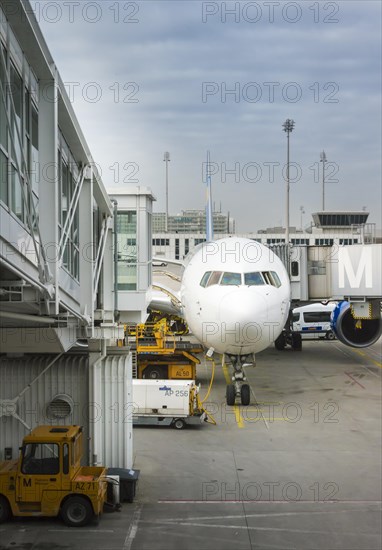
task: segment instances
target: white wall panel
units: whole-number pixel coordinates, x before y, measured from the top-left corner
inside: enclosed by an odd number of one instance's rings
[[[43,372],[55,356],[51,355],[40,355],[26,356],[18,358],[0,357],[0,430],[0,460],[4,459],[4,447],[11,447],[15,459],[18,455],[18,450],[23,438],[30,431],[14,416],[9,416],[12,409],[32,430],[36,425],[47,424],[59,425],[68,424],[78,424],[84,426],[85,438],[85,461],[88,455],[87,443],[88,409],[88,356],[84,355],[66,355],[57,360],[44,374]],[[73,405],[71,414],[65,418],[60,419],[50,416],[46,408],[57,394],[66,394],[71,398]],[[4,400],[14,400],[19,396],[14,405],[4,402]]]
[[[111,355],[95,363],[93,377],[94,422],[92,427],[93,433],[92,452],[95,456],[93,460],[99,464],[103,464],[109,467],[116,467],[131,468],[133,460],[132,415],[132,355],[125,352]]]

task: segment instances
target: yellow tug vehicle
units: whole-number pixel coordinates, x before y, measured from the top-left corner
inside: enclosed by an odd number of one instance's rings
[[[23,439],[19,459],[0,462],[0,523],[8,520],[12,515],[21,517],[32,516],[60,516],[67,525],[77,527],[85,526],[94,518],[99,518],[106,502],[107,480],[105,466],[95,467],[80,466],[83,453],[83,432],[81,426],[39,426]]]

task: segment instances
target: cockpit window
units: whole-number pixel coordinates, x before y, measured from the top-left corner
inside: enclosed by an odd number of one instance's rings
[[[207,283],[209,278],[211,274],[211,271],[207,271],[203,276],[200,282],[200,286],[205,287],[207,286]]]
[[[274,282],[274,287],[275,285],[278,289],[281,285],[281,282],[277,273],[273,271],[270,272]]]
[[[224,272],[220,282],[221,285],[241,285],[241,274],[239,273],[228,272]]]
[[[264,278],[260,272],[252,272],[250,273],[245,273],[244,276],[244,284],[248,286],[263,285],[265,284]]]
[[[208,287],[214,285],[219,284],[219,283],[222,273],[221,271],[215,271],[213,272],[212,272],[207,284],[205,285],[208,286]]]
[[[238,286],[242,284],[242,274],[234,272],[208,271],[204,273],[199,285],[203,287],[208,287],[219,284],[224,286],[233,285]],[[274,271],[264,271],[262,272],[256,272],[244,273],[244,284],[247,286],[251,286],[270,285],[278,288],[282,285],[278,274]]]
[[[268,271],[270,272],[262,272],[262,274],[266,282],[266,284],[277,287],[277,288],[281,286],[281,282],[276,272],[272,271]]]

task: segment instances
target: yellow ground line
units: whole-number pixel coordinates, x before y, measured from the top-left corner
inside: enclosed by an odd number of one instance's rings
[[[272,417],[266,418],[268,417],[262,417],[260,418],[250,418],[246,420],[246,422],[251,423],[265,420],[270,422],[271,423],[274,421],[286,421],[288,420],[284,418]]]
[[[351,348],[351,352],[352,351],[363,357],[365,357],[380,368],[382,368],[382,363],[379,362],[373,359],[371,356],[364,352]]]
[[[257,404],[258,405],[280,405],[286,403],[282,401],[268,402],[258,401]]]
[[[234,407],[234,412],[236,421],[239,428],[244,428],[244,424],[240,409],[235,403]],[[233,382],[230,378],[228,368],[226,364],[224,362],[223,367],[223,371],[224,375],[227,385],[231,384]]]

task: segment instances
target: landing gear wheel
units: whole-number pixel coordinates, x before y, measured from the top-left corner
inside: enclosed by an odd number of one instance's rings
[[[275,348],[280,351],[284,350],[284,349],[286,346],[286,341],[285,334],[283,333],[281,333],[274,343],[275,344]]]
[[[296,332],[292,332],[292,349],[295,351],[301,351],[302,349],[302,337],[300,333]]]
[[[65,501],[61,509],[61,516],[65,524],[69,526],[76,527],[81,527],[88,524],[94,516],[92,507],[90,503],[87,499],[80,497],[71,497]]]
[[[241,387],[241,402],[243,406],[248,406],[250,403],[250,386],[247,384],[243,384]]]
[[[1,496],[0,497],[0,524],[9,520],[11,516],[11,509],[7,499],[5,497]]]
[[[234,406],[235,404],[236,393],[236,389],[234,385],[232,384],[226,386],[226,401],[228,406]]]
[[[180,418],[176,418],[173,423],[173,427],[178,430],[184,429],[184,428],[186,424],[184,420]]]
[[[325,337],[326,337],[327,340],[333,340],[335,339],[335,335],[333,331],[331,330],[327,332]]]

